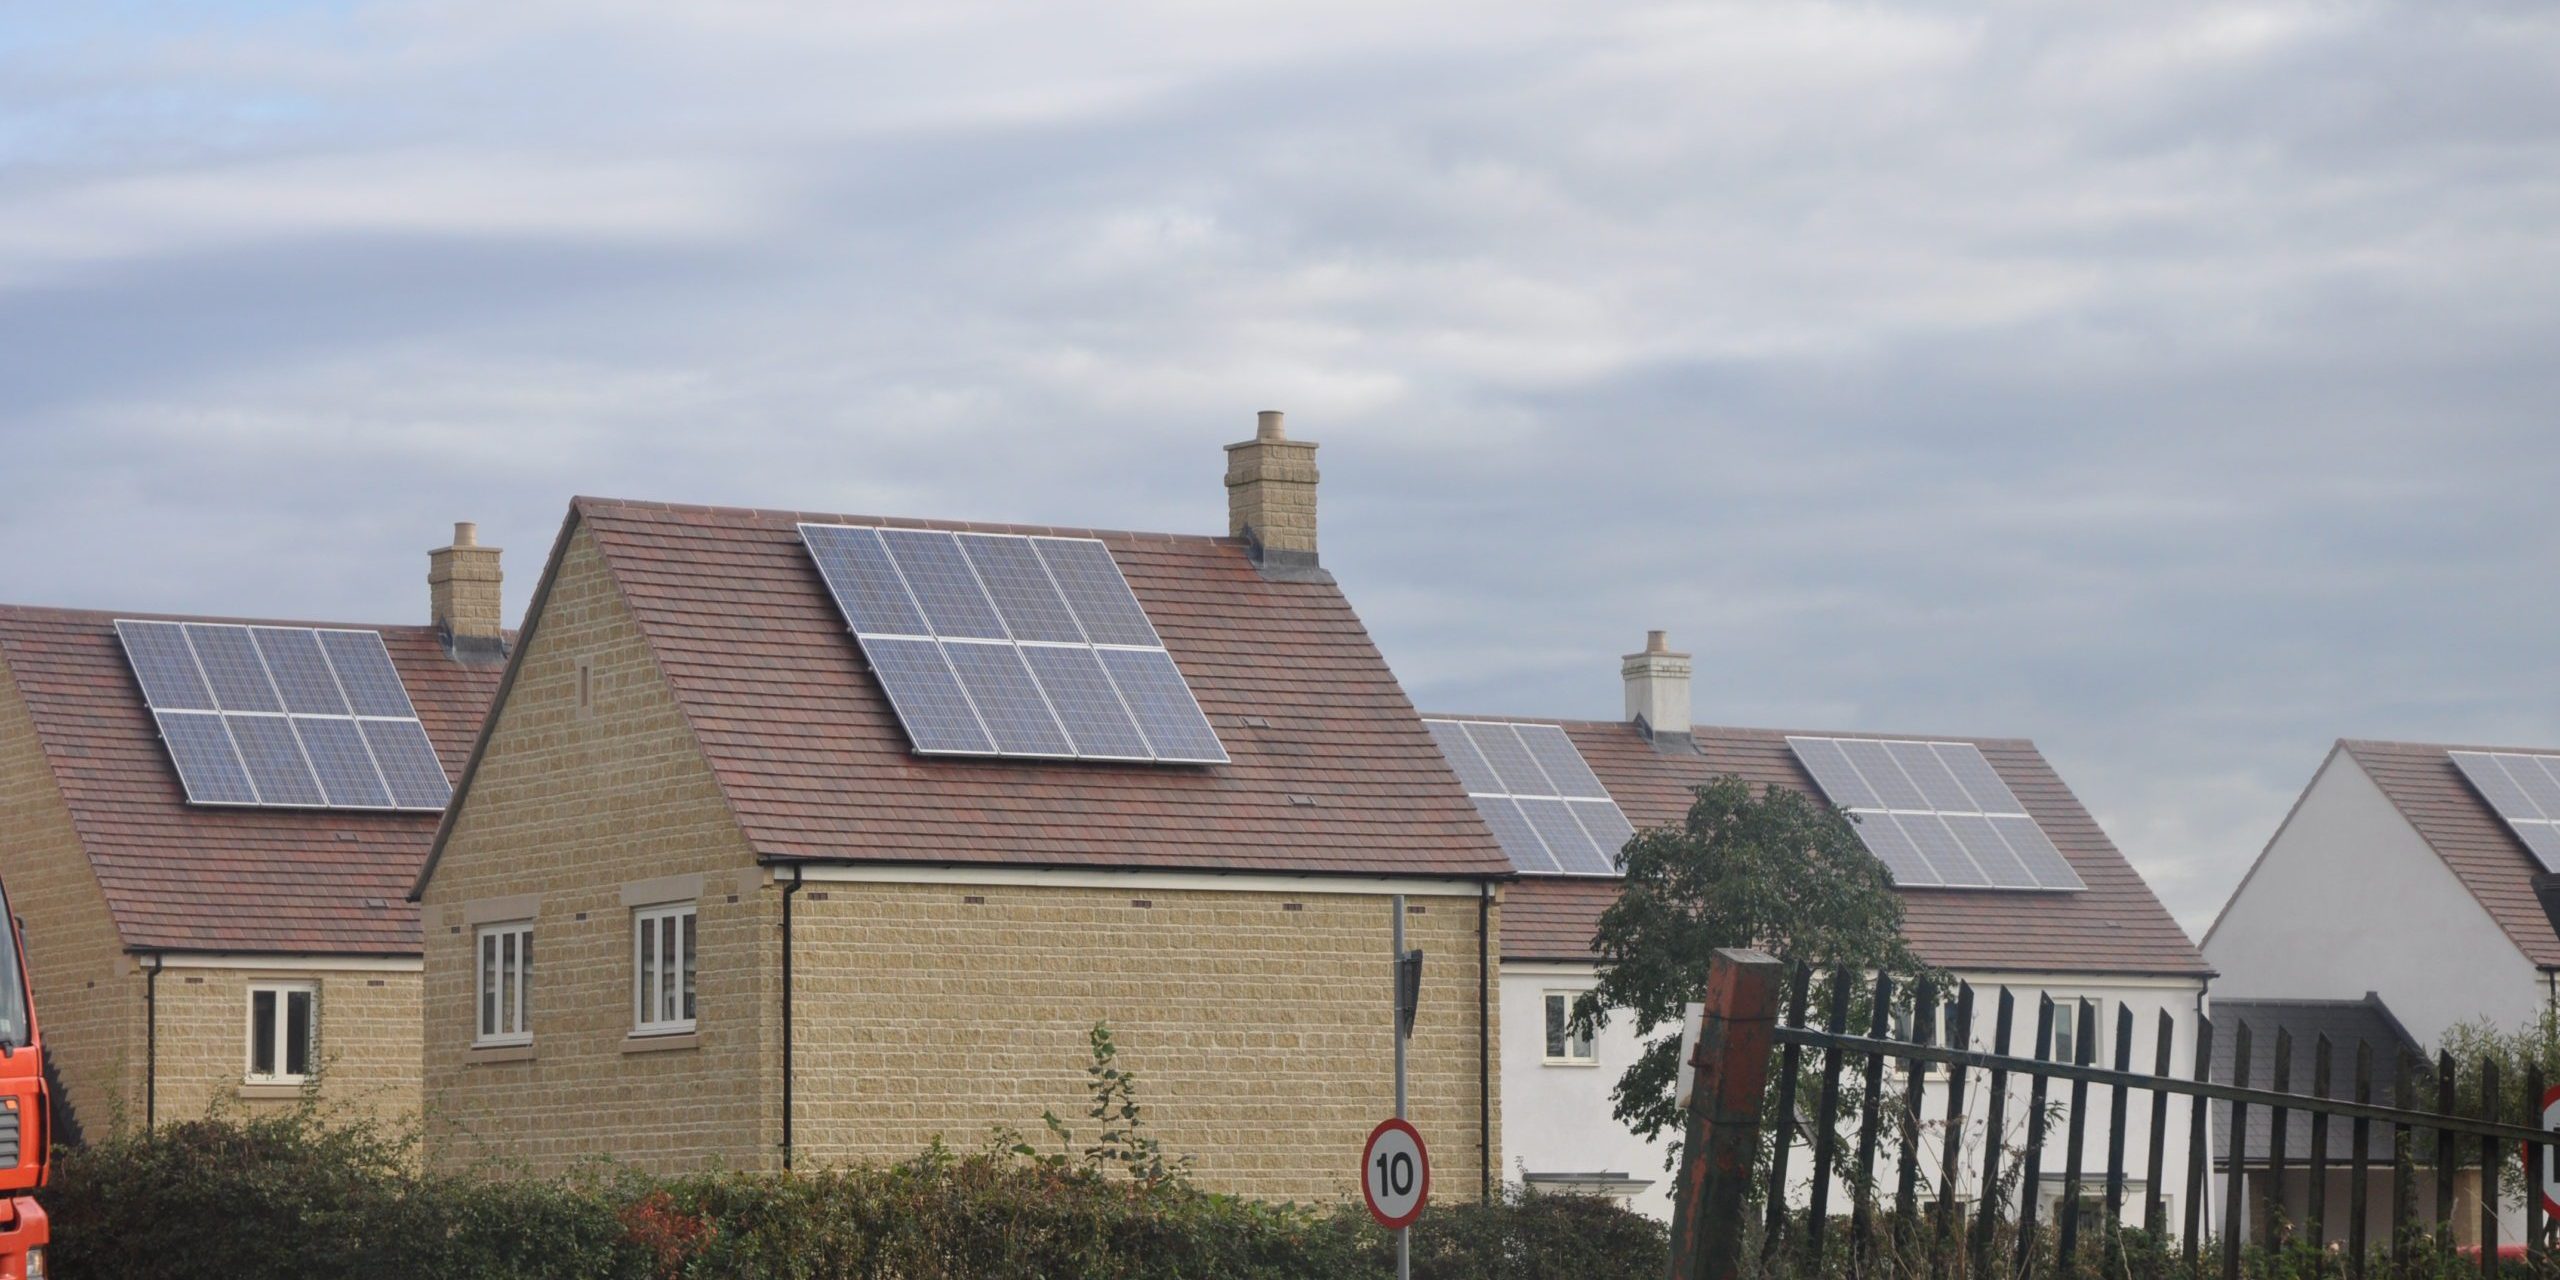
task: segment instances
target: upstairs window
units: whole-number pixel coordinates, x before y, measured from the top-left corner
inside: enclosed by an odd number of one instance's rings
[[[250,988],[247,1067],[246,1078],[253,1083],[296,1084],[306,1082],[312,1075],[316,1037],[316,988],[309,984],[258,984]]]
[[[530,991],[533,957],[533,927],[529,921],[482,927],[478,934],[477,984],[479,1010],[475,1044],[493,1046],[529,1044],[532,1040]]]
[[[634,914],[634,966],[635,1035],[684,1034],[695,1030],[696,942],[696,907],[689,903],[638,910]]]
[[[1571,1023],[1571,1005],[1578,992],[1547,992],[1545,996],[1545,1061],[1550,1064],[1596,1065],[1596,1052],[1591,1036],[1574,1032]]]

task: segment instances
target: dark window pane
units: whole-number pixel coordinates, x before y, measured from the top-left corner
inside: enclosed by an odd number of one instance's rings
[[[290,992],[286,994],[287,1014],[286,1037],[286,1070],[289,1075],[304,1076],[309,1074],[313,1039],[312,994],[308,992]]]
[[[257,1076],[273,1076],[276,1071],[275,1046],[276,1011],[275,1007],[276,993],[268,990],[252,993],[251,1074]]]

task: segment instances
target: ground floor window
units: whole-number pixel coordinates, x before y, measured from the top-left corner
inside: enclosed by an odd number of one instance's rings
[[[249,996],[247,1079],[262,1083],[302,1083],[312,1074],[316,1041],[316,986],[301,984],[253,984]]]
[[[1571,1007],[1578,992],[1556,991],[1545,993],[1545,1061],[1549,1063],[1585,1065],[1596,1063],[1596,1052],[1591,1036],[1574,1031],[1571,1022]]]
[[[634,964],[635,1033],[643,1034],[687,1033],[695,1029],[696,1003],[696,907],[689,904],[651,908],[635,911]]]
[[[533,929],[529,922],[485,926],[478,933],[478,1022],[476,1042],[485,1045],[513,1045],[530,1043],[532,1036],[530,1023]]]

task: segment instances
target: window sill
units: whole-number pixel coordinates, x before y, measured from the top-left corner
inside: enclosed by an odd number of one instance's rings
[[[306,1088],[305,1082],[249,1081],[239,1085],[239,1098],[249,1101],[287,1101],[301,1098]]]
[[[1594,1059],[1543,1058],[1542,1066],[1557,1067],[1584,1068],[1595,1068],[1600,1064]]]
[[[699,1046],[698,1032],[635,1034],[627,1036],[622,1045],[622,1052],[628,1054],[696,1050]]]
[[[517,1044],[475,1045],[467,1049],[464,1061],[468,1065],[501,1063],[533,1060],[536,1056],[534,1045],[529,1043]]]

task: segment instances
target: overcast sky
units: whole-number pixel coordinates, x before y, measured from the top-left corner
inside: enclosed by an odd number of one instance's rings
[[[1223,532],[1222,453],[1268,407],[1323,446],[1323,552],[1417,701],[1430,709],[1615,717],[1618,657],[1658,626],[1698,656],[1697,716],[1706,723],[2033,736],[2192,933],[2202,929],[2339,735],[2560,745],[2560,524],[2560,11],[2546,4],[1729,5],[1288,3],[1150,6],[453,3],[8,6],[0,40],[0,600],[388,622],[424,620],[423,553],[467,517],[508,550],[510,610],[521,608],[570,494]]]

